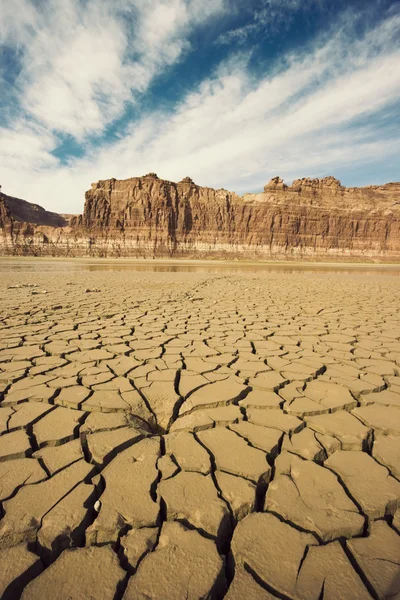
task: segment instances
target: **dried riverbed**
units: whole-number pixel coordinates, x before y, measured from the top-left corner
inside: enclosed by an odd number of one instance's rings
[[[311,600],[391,598],[400,594],[400,278],[383,273],[285,270],[186,272],[46,267],[47,263],[27,261],[16,269],[11,261],[0,264],[0,594],[1,598],[146,599],[226,598],[230,600],[280,598]]]

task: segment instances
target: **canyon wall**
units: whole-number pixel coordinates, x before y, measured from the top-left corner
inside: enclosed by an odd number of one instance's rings
[[[0,252],[5,255],[132,257],[164,257],[253,259],[368,260],[387,262],[400,260],[400,182],[361,188],[345,188],[334,178],[296,180],[290,187],[276,177],[259,193],[240,196],[224,189],[217,190],[198,186],[188,177],[178,183],[161,180],[154,173],[144,176],[121,181],[114,179],[96,182],[86,194],[84,212],[81,216],[59,215],[48,218],[41,213],[41,221],[36,223],[21,220],[21,209],[12,204],[4,194],[0,194]],[[57,217],[63,220],[58,223],[53,220]]]

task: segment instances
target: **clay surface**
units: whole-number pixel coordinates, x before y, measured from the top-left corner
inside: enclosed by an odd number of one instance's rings
[[[203,599],[378,600],[400,596],[400,329],[398,309],[400,278],[385,274],[320,272],[236,271],[166,271],[132,270],[122,262],[96,262],[84,271],[80,262],[6,260],[0,264],[0,593],[7,600],[40,598],[126,600],[170,600]],[[96,188],[89,200],[94,202],[103,188]]]

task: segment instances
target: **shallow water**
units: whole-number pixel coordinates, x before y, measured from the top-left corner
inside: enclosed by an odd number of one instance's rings
[[[400,276],[400,265],[365,264],[311,263],[263,263],[196,261],[143,261],[120,259],[72,259],[68,260],[28,258],[6,258],[0,259],[0,272],[41,272],[45,271],[62,273],[63,272],[80,272],[85,271],[94,272],[105,271],[118,272],[123,271],[165,273],[180,273],[223,274],[258,273],[277,273],[296,274],[305,273],[312,274],[381,275]]]

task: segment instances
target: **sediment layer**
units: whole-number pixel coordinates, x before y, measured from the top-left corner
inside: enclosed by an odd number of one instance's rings
[[[15,209],[5,195],[0,195],[0,253],[7,255],[130,257],[162,257],[260,259],[371,260],[387,262],[400,260],[400,182],[361,188],[345,188],[334,178],[296,180],[288,187],[280,178],[274,178],[261,193],[240,196],[224,189],[217,190],[198,186],[188,177],[178,183],[161,180],[154,174],[121,181],[114,179],[96,182],[87,193],[83,215],[70,218],[59,215],[63,226],[54,226],[55,216],[36,222],[21,221],[21,215],[30,212]]]

